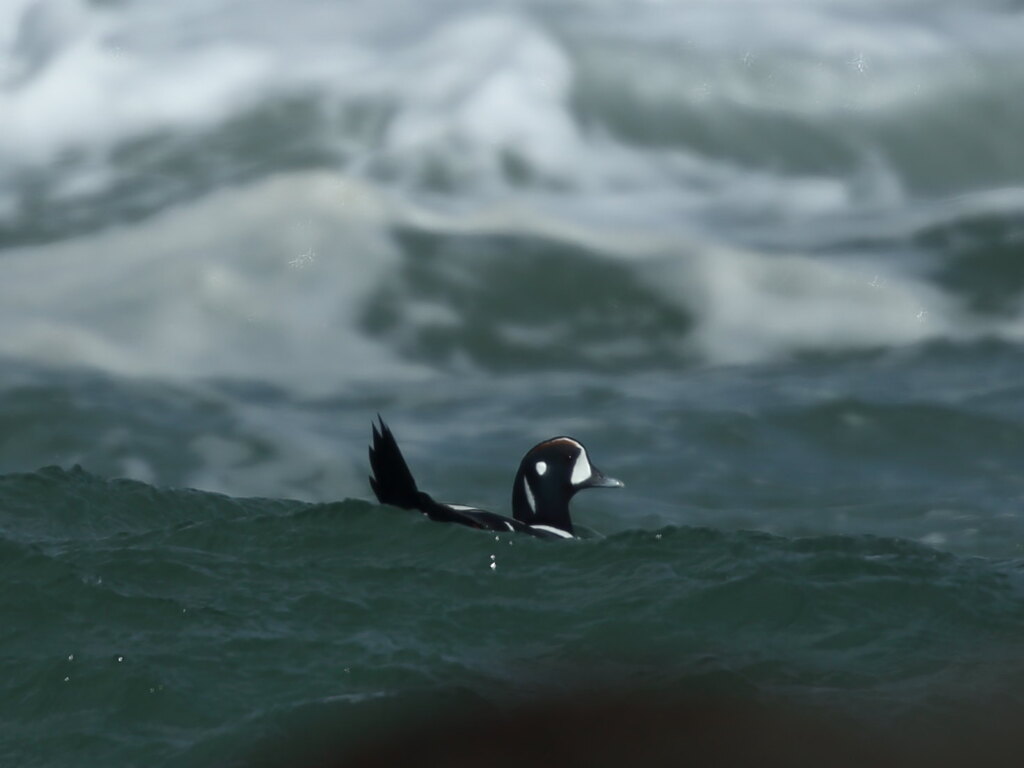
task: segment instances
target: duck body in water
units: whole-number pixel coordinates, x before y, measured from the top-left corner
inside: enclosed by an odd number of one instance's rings
[[[513,484],[512,517],[469,506],[439,502],[419,489],[390,429],[378,415],[379,428],[375,423],[369,457],[372,474],[368,480],[379,503],[420,512],[437,521],[456,523],[484,530],[524,533],[543,538],[576,538],[569,511],[569,503],[577,492],[586,488],[622,488],[623,482],[606,476],[591,464],[586,450],[580,442],[571,437],[559,436],[544,441],[531,448],[522,459]]]

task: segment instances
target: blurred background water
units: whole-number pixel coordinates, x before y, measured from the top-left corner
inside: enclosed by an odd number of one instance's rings
[[[1,747],[11,765],[223,761],[279,717],[344,700],[345,723],[380,717],[365,701],[440,688],[516,691],[537,665],[566,666],[580,645],[596,667],[672,658],[672,685],[703,678],[708,655],[747,691],[821,696],[858,711],[905,711],[951,686],[1006,689],[1021,648],[1024,474],[1024,6],[1009,0],[789,0],[539,2],[239,0],[4,0],[0,5],[0,563],[3,580]],[[378,410],[392,425],[422,486],[441,498],[506,511],[515,467],[528,446],[553,434],[574,434],[627,490],[580,496],[574,516],[608,538],[558,547],[446,529],[345,499],[366,499],[368,422]]]

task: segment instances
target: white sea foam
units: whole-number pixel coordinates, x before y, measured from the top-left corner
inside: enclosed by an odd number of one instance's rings
[[[618,110],[636,112],[639,123],[655,124],[674,114],[682,121],[700,118],[734,143],[716,158],[700,155],[710,168],[737,167],[731,155],[769,138],[768,153],[780,139],[742,125],[752,117],[802,120],[846,151],[867,157],[888,140],[877,123],[941,107],[990,89],[1016,93],[1012,72],[1020,60],[1024,20],[999,6],[935,4],[919,18],[890,10],[890,3],[792,2],[782,14],[773,6],[746,2],[658,4],[619,1],[594,6],[565,4],[557,14],[535,4],[449,2],[429,12],[417,3],[249,2],[220,1],[96,6],[80,0],[11,1],[0,12],[0,48],[10,63],[0,79],[0,160],[17,165],[49,162],[70,149],[95,156],[98,164],[117,143],[156,131],[186,131],[215,126],[275,94],[313,92],[339,108],[371,99],[394,107],[381,135],[361,147],[363,162],[385,158],[401,179],[439,163],[474,195],[504,186],[508,151],[523,157],[540,179],[571,185],[575,193],[670,187],[674,151],[688,154],[686,133],[658,147],[629,148],[609,136],[589,101],[595,95]],[[960,136],[955,124],[930,123],[931,142],[947,143]],[[1005,143],[1021,113],[1008,104],[1006,129],[988,125],[994,141]],[[950,116],[954,123],[978,119],[967,109]],[[796,135],[793,152],[807,149]]]
[[[509,231],[495,215],[479,220],[416,215],[418,209],[390,204],[345,177],[318,173],[287,176],[216,194],[148,220],[55,245],[25,246],[5,253],[0,291],[0,354],[50,363],[90,366],[120,374],[186,379],[231,377],[271,382],[301,393],[327,393],[348,382],[426,376],[427,370],[404,360],[392,337],[367,336],[362,312],[384,286],[400,289],[398,250],[385,234],[389,226],[409,222],[463,234]],[[823,259],[801,254],[774,254],[704,243],[677,235],[654,239],[642,232],[594,233],[582,227],[546,227],[537,212],[537,234],[606,250],[608,257],[622,259],[649,290],[694,316],[694,329],[677,340],[681,360],[696,351],[704,362],[738,363],[768,360],[795,352],[897,346],[932,339],[961,339],[987,335],[1020,338],[1024,323],[1019,317],[977,317],[923,275],[895,265],[848,258]],[[472,320],[447,305],[424,304],[398,293],[404,319],[415,326],[443,324],[451,334],[472,333]],[[566,329],[532,329],[531,345],[573,344],[573,313],[587,309],[582,295],[565,313]],[[515,232],[530,234],[522,218],[516,217]],[[645,340],[621,338],[619,344],[643,345]],[[502,316],[490,318],[502,329]]]
[[[759,362],[802,351],[843,350],[897,346],[938,338],[963,338],[972,334],[972,325],[956,303],[922,279],[886,269],[884,281],[878,278],[877,268],[870,264],[818,259],[800,255],[767,255],[719,249],[668,262],[667,271],[677,277],[668,283],[660,269],[657,286],[673,285],[688,295],[697,309],[697,326],[693,341],[705,358],[718,363]]]
[[[83,201],[77,226],[45,233],[56,241],[0,251],[0,354],[137,375],[253,378],[321,391],[354,378],[423,375],[423,369],[401,357],[398,335],[369,338],[361,311],[401,270],[391,227],[410,224],[441,233],[519,233],[590,248],[631,263],[647,289],[695,318],[676,351],[712,362],[746,362],[807,350],[850,349],[985,335],[1021,338],[1024,319],[978,317],[900,248],[920,227],[962,216],[1024,209],[1019,144],[1024,118],[1019,94],[1024,18],[998,4],[930,4],[928,17],[910,21],[918,3],[796,2],[785,10],[747,2],[669,4],[615,0],[600,5],[448,2],[441,4],[259,0],[185,0],[172,4],[92,4],[79,0],[11,0],[0,7],[0,121],[0,196],[0,232],[52,222],[51,207]],[[218,174],[176,209],[168,209],[159,171],[136,171],[116,151],[132,141],[160,135],[188,150],[200,133],[246,119],[247,110],[301,93],[318,105],[292,127],[309,129],[310,151],[335,152],[343,168],[240,182],[277,147],[256,145],[250,156],[195,147],[204,167],[223,163],[234,186],[210,193]],[[456,335],[471,322],[456,305],[409,293],[398,297],[406,323]],[[495,318],[496,336],[526,347],[550,344],[553,330]],[[127,225],[101,202],[120,185],[143,192],[118,192],[151,216]],[[846,254],[845,243],[869,238],[900,244],[871,257]],[[627,357],[632,339],[614,338],[588,347],[591,357]],[[350,127],[352,109],[368,104],[381,114],[373,129]],[[560,336],[572,342],[571,313]]]
[[[364,340],[357,327],[358,314],[369,290],[394,262],[393,247],[380,235],[381,205],[338,177],[307,175],[300,179],[281,177],[240,191],[225,191],[147,221],[55,245],[24,247],[7,252],[2,261],[4,279],[0,283],[0,322],[8,331],[0,336],[0,354],[59,364],[86,365],[122,374],[187,378],[217,376],[258,379],[283,384],[301,391],[328,391],[340,382],[390,375],[417,375],[415,366],[397,364],[385,350]],[[293,267],[296,257],[315,251],[317,259],[301,270]]]

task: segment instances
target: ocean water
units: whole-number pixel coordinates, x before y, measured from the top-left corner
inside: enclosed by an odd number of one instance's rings
[[[0,20],[0,765],[245,765],[308,728],[329,733],[339,754],[441,707],[482,709],[594,687],[696,692],[826,711],[868,728],[995,718],[1024,710],[1024,5],[1011,1],[875,0],[534,2],[261,0],[3,0]],[[557,544],[444,526],[374,504],[366,479],[370,421],[380,412],[393,428],[421,487],[442,499],[506,511],[520,455],[542,438],[571,433],[625,490],[585,492],[574,501],[574,519],[599,535]]]

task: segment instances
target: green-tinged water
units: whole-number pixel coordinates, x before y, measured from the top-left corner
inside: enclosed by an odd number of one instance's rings
[[[1021,703],[1020,639],[1024,630],[1024,576],[1018,563],[955,556],[902,540],[867,536],[778,537],[760,533],[679,526],[565,543],[479,533],[354,500],[323,505],[157,489],[134,481],[106,481],[76,468],[3,477],[2,604],[4,763],[57,764],[70,753],[101,756],[112,764],[226,764],[302,720],[334,719],[341,743],[354,742],[387,711],[378,701],[428,692],[473,694],[484,700],[527,695],[581,682],[625,681],[664,690],[695,685],[729,695],[789,697],[840,706],[862,718],[898,716],[998,694]]]

